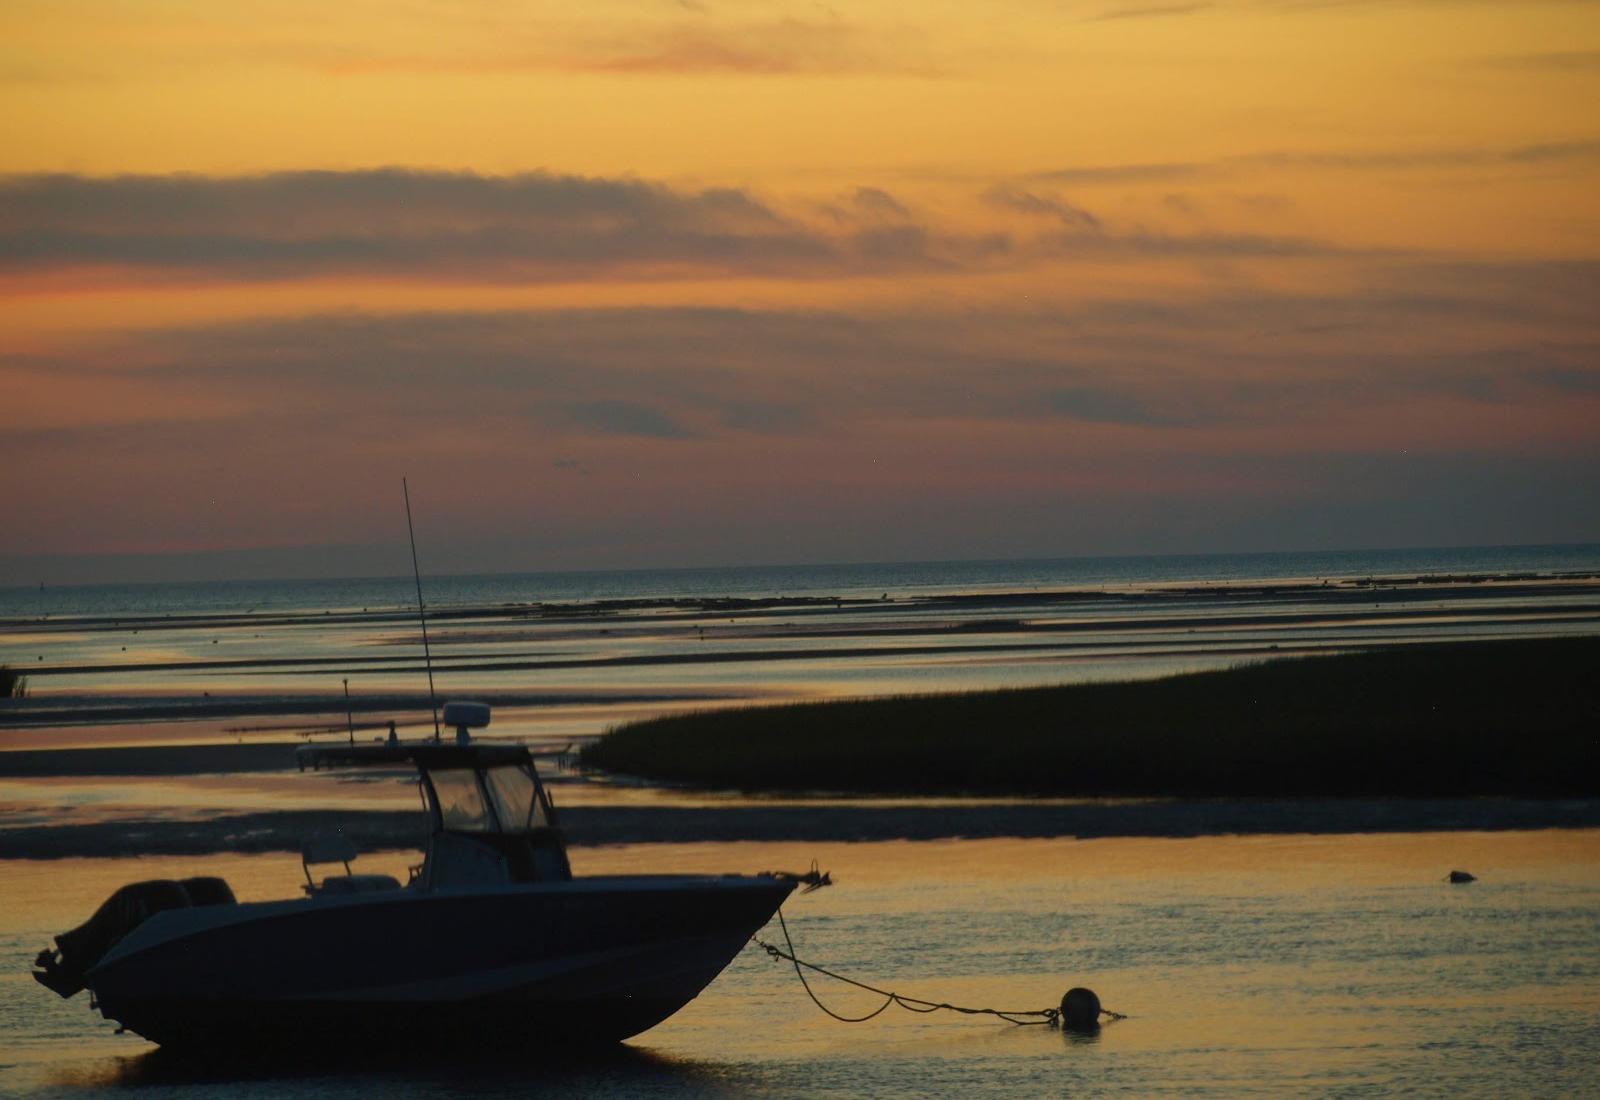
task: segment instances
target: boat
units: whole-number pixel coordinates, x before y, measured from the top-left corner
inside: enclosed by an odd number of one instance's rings
[[[773,915],[796,886],[795,875],[573,875],[557,815],[527,746],[473,740],[469,731],[489,723],[487,705],[457,702],[444,705],[444,724],[457,726],[456,740],[300,747],[300,767],[414,767],[430,826],[422,860],[407,881],[350,870],[357,853],[343,837],[314,839],[303,849],[304,897],[241,904],[221,878],[132,884],[117,891],[85,925],[61,935],[36,959],[35,979],[67,998],[86,988],[102,1016],[166,1048],[418,1046],[461,1043],[613,1044],[656,1025],[695,998]],[[343,872],[317,876],[313,868],[343,863]]]

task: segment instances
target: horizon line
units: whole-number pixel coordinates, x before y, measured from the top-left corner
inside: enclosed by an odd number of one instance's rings
[[[772,562],[702,565],[642,565],[584,569],[546,568],[423,572],[435,579],[453,579],[543,576],[615,576],[633,573],[704,573],[711,572],[865,568],[885,566],[981,565],[1201,558],[1227,558],[1494,551],[1600,551],[1600,541],[1339,547],[1316,548],[1103,553],[1008,557],[894,558],[847,561]],[[327,544],[315,545],[162,552],[0,555],[0,568],[30,561],[87,565],[95,563],[177,562],[186,558],[223,559],[233,555],[386,550],[388,544]],[[240,576],[197,579],[74,581],[0,584],[0,592],[120,587],[220,586],[234,584],[301,584],[410,581],[409,573],[355,573],[314,576]]]

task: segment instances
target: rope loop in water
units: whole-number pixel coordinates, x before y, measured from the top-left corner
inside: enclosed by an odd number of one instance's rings
[[[799,959],[794,952],[794,947],[781,908],[778,917],[788,951],[753,936],[753,941],[771,957],[792,963],[799,980],[813,1003],[830,1017],[845,1023],[858,1023],[871,1020],[894,1004],[908,1011],[924,1014],[945,1010],[967,1015],[990,1015],[1020,1026],[1043,1025],[1056,1027],[1061,1013],[1055,1008],[1016,1011],[958,1006],[945,1002],[934,1002],[875,987]],[[805,974],[806,969],[883,997],[883,1003],[866,1015],[853,1017],[840,1014],[824,1004],[813,990]],[[1108,1016],[1119,1019],[1120,1015],[1107,1012]]]

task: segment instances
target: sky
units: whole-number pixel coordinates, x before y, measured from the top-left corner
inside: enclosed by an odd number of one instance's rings
[[[1600,1],[1577,0],[993,0],[989,3],[412,0],[216,4],[210,0],[6,0],[0,27],[0,468],[7,472],[0,584],[184,577],[209,556],[253,575],[390,572],[406,534],[399,479],[407,477],[431,569],[485,571],[1600,541]]]

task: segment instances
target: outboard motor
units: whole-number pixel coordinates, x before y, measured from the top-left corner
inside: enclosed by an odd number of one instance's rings
[[[154,880],[127,885],[119,889],[83,924],[55,937],[56,950],[46,948],[37,956],[32,974],[37,981],[66,999],[86,987],[88,973],[121,939],[155,913],[163,910],[198,906],[237,903],[234,894],[222,878],[199,877],[182,880]]]

